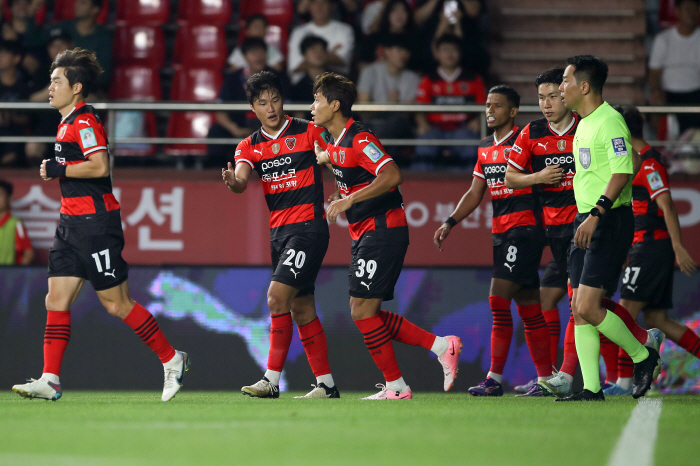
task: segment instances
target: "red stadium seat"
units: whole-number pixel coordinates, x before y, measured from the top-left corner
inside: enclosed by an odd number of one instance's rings
[[[178,22],[190,24],[210,24],[222,26],[230,23],[232,9],[231,4],[231,0],[180,0],[178,10]],[[244,0],[242,3],[252,2],[256,0]]]
[[[116,85],[111,86],[109,97],[113,100],[153,101],[161,100],[161,87],[159,73],[157,69],[132,66],[116,68],[113,74],[112,81]],[[117,125],[116,130],[118,134],[125,131],[127,136],[134,136],[134,133],[148,137],[157,137],[157,131],[155,114],[151,112],[117,112]],[[118,156],[141,156],[154,154],[156,147],[152,144],[130,144],[116,143],[114,153]],[[135,117],[144,119],[141,128],[122,128],[118,126],[126,121],[120,117],[127,119],[134,118],[128,113],[136,113]],[[132,126],[127,121],[126,126]]]
[[[53,14],[53,22],[57,22],[62,20],[73,19],[75,16],[75,0],[55,0]],[[100,24],[106,24],[109,12],[109,0],[103,0],[102,8],[97,18],[97,22]]]
[[[152,68],[159,68],[163,66],[165,59],[165,45],[163,32],[161,28],[157,26],[139,25],[120,25],[115,31],[113,43],[113,58],[115,66],[128,65],[140,65]]]
[[[254,14],[263,14],[271,25],[281,26],[285,29],[291,24],[294,16],[294,5],[292,0],[259,0],[255,1],[240,1],[239,17],[243,24],[248,17]]]
[[[224,67],[227,59],[227,50],[225,33],[222,27],[210,25],[196,25],[194,26],[182,26],[178,30],[175,42],[173,57],[173,64],[191,68],[198,67],[220,69]]]
[[[664,27],[668,27],[678,24],[678,19],[675,13],[675,6],[676,0],[660,0],[659,3],[658,18],[658,22],[660,26]]]
[[[194,101],[198,102],[215,100],[222,84],[222,75],[218,70],[198,69],[187,69],[181,68],[176,70],[172,85],[171,100],[176,101]],[[173,112],[170,117],[167,132],[167,137],[192,137],[205,138],[210,127],[214,120],[213,114],[206,112]],[[170,155],[206,155],[207,149],[205,144],[198,145],[184,144],[170,144],[165,146],[164,151]]]
[[[170,2],[167,0],[118,0],[116,12],[116,21],[121,23],[136,24],[147,24],[158,25],[167,23],[170,15]]]

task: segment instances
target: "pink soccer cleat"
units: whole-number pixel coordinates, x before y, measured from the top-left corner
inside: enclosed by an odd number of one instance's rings
[[[376,387],[380,389],[379,393],[360,399],[363,400],[372,400],[403,399],[412,399],[412,393],[410,387],[407,387],[406,391],[402,393],[400,392],[391,390],[387,387],[382,384],[376,384]]]
[[[457,376],[459,356],[462,352],[462,343],[460,338],[456,336],[446,336],[448,343],[448,349],[442,355],[438,357],[438,361],[442,364],[444,375],[444,391],[450,391]]]

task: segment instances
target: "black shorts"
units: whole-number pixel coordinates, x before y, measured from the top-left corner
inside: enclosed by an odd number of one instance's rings
[[[664,239],[634,244],[630,249],[628,265],[625,270],[622,278],[621,299],[646,302],[648,308],[657,309],[669,309],[673,307],[672,298],[675,256],[670,239]]]
[[[271,241],[271,257],[274,270],[271,280],[290,286],[299,290],[297,297],[315,294],[315,282],[328,248],[329,236],[312,233],[306,233],[293,235],[279,240]]]
[[[498,245],[493,246],[494,267],[492,277],[507,280],[522,286],[524,288],[539,288],[540,284],[539,273],[539,266],[544,246],[544,242],[540,239],[526,236],[505,239]]]
[[[571,236],[564,237],[548,238],[548,244],[551,250],[553,256],[546,267],[541,280],[540,287],[546,287],[567,289],[568,279],[569,275],[568,268],[568,262],[572,239]]]
[[[126,281],[128,277],[128,265],[121,255],[125,243],[121,226],[111,226],[69,227],[60,224],[55,232],[54,243],[49,252],[48,277],[77,277],[89,280],[96,291],[112,288]]]
[[[582,249],[574,246],[572,241],[569,263],[570,277],[572,288],[576,289],[580,284],[595,288],[603,288],[610,293],[616,290],[623,265],[627,257],[634,236],[634,221],[632,208],[625,206],[613,209],[606,213],[600,221],[592,237],[590,248]],[[589,213],[579,214],[575,217],[574,231],[589,217]]]
[[[394,297],[394,288],[402,270],[404,260],[408,247],[407,243],[391,244],[378,244],[371,239],[367,239],[363,236],[352,244],[351,251],[352,256],[349,271],[349,296],[367,299],[380,298],[384,301],[391,301]]]

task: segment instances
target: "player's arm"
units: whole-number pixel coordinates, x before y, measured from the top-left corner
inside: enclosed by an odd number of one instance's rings
[[[671,239],[674,251],[680,270],[689,276],[693,272],[697,271],[697,265],[682,244],[681,237],[681,231],[677,211],[669,191],[659,194],[655,199],[658,205],[662,210],[669,235]]]
[[[454,220],[455,224],[468,217],[480,204],[486,191],[487,185],[482,178],[474,177],[470,188],[462,197],[454,211],[450,217]],[[434,236],[434,243],[439,250],[442,251],[442,242],[446,239],[450,232],[452,227],[449,223],[445,222],[439,227]]]
[[[222,169],[222,178],[229,190],[235,193],[242,193],[246,190],[249,178],[252,171],[251,167],[247,163],[243,162],[236,163],[235,170],[231,162],[228,162],[228,169]]]
[[[40,172],[42,179],[49,181],[59,177],[82,178],[80,179],[101,178],[106,177],[110,175],[109,159],[106,151],[101,151],[89,155],[83,162],[69,165],[62,165],[54,159],[46,159],[42,161]]]
[[[559,164],[545,167],[542,171],[536,173],[532,173],[531,162],[532,160],[531,141],[529,137],[530,132],[529,125],[518,136],[510,152],[510,156],[508,159],[505,181],[506,186],[511,189],[523,189],[538,184],[556,184],[560,182],[563,176],[563,170]]]
[[[327,211],[327,217],[330,222],[335,223],[338,215],[343,212],[349,210],[352,205],[374,198],[378,197],[392,190],[401,184],[403,180],[400,170],[393,161],[385,164],[381,171],[371,183],[363,189],[359,190],[343,199],[337,200],[332,202]]]

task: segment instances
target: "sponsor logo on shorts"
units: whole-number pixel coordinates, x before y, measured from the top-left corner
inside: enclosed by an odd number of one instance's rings
[[[588,169],[590,167],[591,161],[591,155],[590,148],[579,148],[579,160],[581,164],[584,169]]]
[[[515,264],[511,265],[507,263],[504,263],[505,266],[509,268],[510,272],[512,273],[514,265]]]

